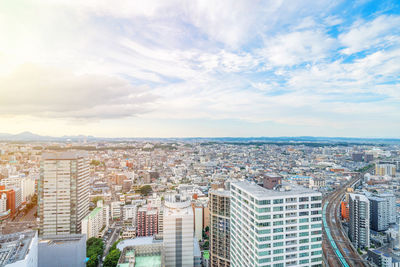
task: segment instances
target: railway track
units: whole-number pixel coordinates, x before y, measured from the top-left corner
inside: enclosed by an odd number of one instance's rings
[[[323,246],[324,256],[329,266],[342,266],[346,267],[351,266],[369,266],[360,256],[351,244],[346,234],[342,231],[341,220],[339,213],[339,209],[340,203],[347,188],[353,186],[361,179],[358,177],[353,179],[323,199],[323,217],[324,237]]]

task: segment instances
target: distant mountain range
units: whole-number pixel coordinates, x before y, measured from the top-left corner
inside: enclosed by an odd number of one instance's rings
[[[339,137],[317,137],[309,136],[287,137],[203,137],[181,138],[128,138],[130,137],[122,138],[108,138],[80,135],[56,137],[38,135],[27,131],[17,134],[0,133],[0,141],[19,142],[73,142],[86,141],[90,142],[99,141],[107,141],[112,142],[125,141],[153,141],[178,142],[182,141],[187,142],[212,142],[245,143],[257,142],[272,143],[334,143],[375,144],[400,144],[400,138],[361,138]]]
[[[86,139],[91,140],[97,140],[97,138],[92,136],[77,135],[75,136],[64,136],[60,137],[44,136],[40,135],[27,131],[17,134],[0,133],[0,140],[3,141],[35,141],[39,142],[52,141],[78,141]],[[105,138],[101,138],[99,139],[103,139]]]

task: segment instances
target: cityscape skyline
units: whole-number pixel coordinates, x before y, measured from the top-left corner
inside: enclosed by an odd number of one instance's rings
[[[300,138],[293,142],[286,138],[254,139],[237,138],[193,139],[100,139],[79,137],[75,139],[57,139],[22,141],[0,140],[0,266],[15,266],[40,267],[54,266],[155,267],[171,266],[178,267],[272,267],[295,266],[313,267],[330,266],[377,266],[393,267],[400,262],[399,192],[400,162],[399,141],[379,139],[367,143],[358,138],[352,142],[345,138]]]
[[[108,137],[123,136],[143,137],[147,136],[170,137],[207,136],[316,136],[399,137],[400,123],[399,67],[400,55],[400,9],[397,1],[299,1],[290,4],[284,1],[236,1],[234,5],[229,1],[221,1],[216,5],[206,1],[148,1],[140,4],[129,1],[117,1],[112,7],[104,1],[61,1],[6,1],[0,7],[0,82],[0,132],[19,133],[27,130],[43,135],[57,136],[82,134]]]
[[[400,0],[218,0],[83,0],[3,0],[0,6],[0,267],[289,267],[400,267]]]

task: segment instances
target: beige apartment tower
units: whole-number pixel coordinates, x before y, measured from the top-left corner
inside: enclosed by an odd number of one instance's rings
[[[38,184],[38,215],[40,219],[39,232],[40,236],[77,234],[81,232],[81,222],[85,216],[89,213],[89,167],[87,153],[83,152],[59,152],[55,153],[43,153],[42,157],[40,178]]]
[[[230,266],[230,192],[221,188],[219,189],[209,191],[209,199],[210,221],[210,267],[226,267]]]

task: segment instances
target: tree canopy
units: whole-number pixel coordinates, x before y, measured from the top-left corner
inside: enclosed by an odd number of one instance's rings
[[[110,251],[108,255],[106,257],[103,264],[104,267],[116,267],[118,263],[119,257],[120,259],[120,254],[121,254],[120,250],[116,249]]]
[[[104,261],[103,266],[106,267],[113,267],[117,266],[118,261],[120,257],[121,251],[118,249],[116,247],[120,240],[119,240],[115,242],[114,243],[110,249],[110,250]]]
[[[86,249],[87,249],[86,254],[89,259],[88,263],[87,261],[87,266],[94,267],[98,265],[98,257],[102,255],[103,254],[103,250],[104,244],[102,240],[103,239],[92,237],[87,240]]]
[[[141,187],[138,190],[138,191],[141,195],[146,196],[152,192],[152,187],[149,185],[145,185]]]

